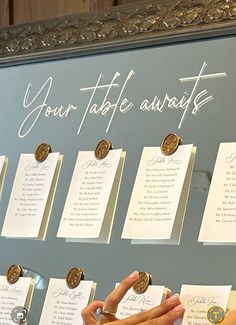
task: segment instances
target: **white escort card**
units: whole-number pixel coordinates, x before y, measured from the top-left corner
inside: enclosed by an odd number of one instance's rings
[[[20,277],[18,281],[12,285],[7,282],[6,276],[0,276],[0,324],[11,325],[17,324],[17,319],[19,322],[27,317],[31,304],[33,294],[34,286],[34,279],[27,277]],[[24,307],[27,311],[26,315],[21,312]],[[27,321],[23,323],[27,325]]]
[[[196,147],[190,144],[188,145],[181,145],[174,154],[167,156],[162,154],[160,147],[145,147],[142,154],[134,186],[121,238],[132,239],[132,243],[139,244],[178,244],[180,240],[189,191],[196,152]]]
[[[131,316],[140,312],[145,311],[158,305],[166,298],[166,296],[168,289],[163,286],[151,285],[149,285],[147,289],[144,293],[140,294],[135,293],[132,288],[128,290],[128,291],[123,298],[119,304],[118,307],[116,314],[117,317],[122,319]],[[118,286],[118,283],[115,285]]]
[[[119,190],[123,169],[125,158],[125,154],[121,148],[116,150],[110,150],[106,158],[99,160],[96,159],[93,151],[83,151],[79,152],[67,197],[58,232],[57,237],[70,238],[68,241],[90,242],[101,243],[108,243],[110,239],[111,233]]]
[[[209,192],[206,204],[198,240],[207,244],[236,244],[236,143],[221,143],[219,147]]]
[[[17,169],[11,194],[2,231],[1,236],[11,237],[45,239],[46,234],[54,198],[59,177],[63,156],[59,155],[59,153],[50,153],[45,161],[41,162],[37,162],[35,159],[34,154],[21,154]]]
[[[185,312],[182,320],[179,320],[174,323],[176,325],[211,325],[207,318],[207,313],[210,308],[214,306],[220,307],[226,310],[230,294],[231,289],[232,285],[218,286],[211,286],[189,285],[182,285],[180,296],[180,300],[185,308]]]
[[[83,321],[81,316],[81,312],[93,299],[95,294],[96,284],[92,281],[81,281],[77,288],[71,289],[67,286],[65,279],[59,279],[51,278],[49,284],[41,316],[39,325],[49,325],[53,324],[64,325],[64,324],[71,325],[82,325]]]
[[[3,187],[5,179],[7,167],[8,165],[8,158],[5,157],[7,156],[0,156],[0,199],[1,199]]]

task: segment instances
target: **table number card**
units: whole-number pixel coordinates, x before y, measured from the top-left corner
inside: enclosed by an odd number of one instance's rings
[[[45,240],[45,238],[57,185],[61,167],[63,156],[60,156],[59,153],[50,153],[45,161],[41,162],[37,162],[35,159],[34,154],[21,154],[17,169],[13,186],[1,235],[9,237],[34,238]]]
[[[226,310],[230,294],[231,289],[232,285],[218,286],[210,286],[188,285],[182,285],[180,296],[180,302],[184,305],[185,311],[183,319],[175,322],[174,325],[211,325],[207,318],[207,313],[210,308],[214,306],[218,306]]]
[[[104,159],[100,160],[96,159],[93,151],[85,151],[79,152],[66,201],[57,236],[59,237],[70,238],[66,241],[92,242],[99,243],[109,243],[118,195],[123,169],[125,157],[125,153],[120,149],[116,150],[110,150],[108,155]]]
[[[217,157],[207,200],[198,241],[208,244],[225,244],[236,243],[236,143],[220,143],[219,149]]]
[[[72,289],[68,288],[67,284],[65,279],[59,279],[51,278],[49,284],[43,308],[41,316],[39,325],[63,324],[72,325],[83,325],[81,314],[82,309],[86,307],[93,299],[95,294],[96,284],[92,281],[87,281],[83,280],[76,288]]]
[[[7,156],[0,156],[0,197],[1,199],[3,187],[5,179],[7,167],[8,165],[8,158],[5,157]]]
[[[140,312],[145,311],[158,305],[166,298],[167,290],[164,286],[150,285],[149,285],[147,291],[141,294],[139,294],[135,293],[132,288],[128,290],[128,291],[121,301],[118,306],[118,311],[117,309],[116,316],[119,318],[125,318],[131,316]],[[117,282],[116,287],[118,284]]]
[[[150,244],[154,243],[161,244],[178,244],[180,239],[191,179],[196,152],[196,148],[191,145],[181,145],[175,153],[169,156],[162,155],[160,147],[145,147],[142,154],[128,210],[121,238],[132,239],[132,243],[139,244]]]
[[[34,279],[27,277],[22,277],[14,284],[9,284],[7,281],[6,276],[0,276],[0,324],[13,325],[17,323],[11,318],[13,317],[17,317],[17,313],[14,313],[14,309],[17,307],[22,307],[26,308],[29,313],[29,311],[33,294],[34,286]],[[19,314],[19,323],[21,319]],[[28,324],[25,321],[24,324]],[[13,319],[15,320],[17,321],[17,319]],[[19,313],[20,315],[20,308]]]

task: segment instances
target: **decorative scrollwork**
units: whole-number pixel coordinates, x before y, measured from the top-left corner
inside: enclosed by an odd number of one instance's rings
[[[168,35],[182,35],[186,33],[207,29],[215,29],[221,26],[234,26],[236,19],[236,0],[200,0],[188,1],[190,0],[168,1],[161,0],[157,1],[146,1],[125,6],[115,7],[109,10],[104,10],[100,12],[83,14],[74,16],[62,17],[51,20],[5,28],[0,31],[0,59],[15,57],[19,56],[23,57],[42,53],[46,52],[51,53],[56,50],[63,50],[73,48],[78,50],[91,47],[95,45],[99,48],[106,44],[113,44],[113,45],[125,43],[131,40],[143,40],[147,37],[163,38]]]

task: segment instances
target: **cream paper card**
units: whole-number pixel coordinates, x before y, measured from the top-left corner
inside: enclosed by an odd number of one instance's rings
[[[13,321],[12,316],[17,317],[18,316],[20,322],[20,312],[19,315],[14,314],[12,315],[12,311],[17,307],[22,307],[26,308],[29,313],[29,311],[33,294],[34,286],[34,279],[27,277],[20,277],[18,281],[14,284],[9,284],[7,281],[6,276],[0,276],[0,324],[11,325],[17,324]]]
[[[6,172],[8,164],[8,158],[5,157],[7,156],[0,156],[0,198],[1,200],[2,192],[3,188],[6,174]]]
[[[236,308],[236,292],[235,290],[231,290],[229,298],[228,304],[227,306],[228,310],[232,310]]]
[[[41,316],[39,325],[63,324],[72,325],[83,325],[81,314],[82,309],[86,307],[93,299],[95,294],[96,284],[92,281],[81,281],[79,285],[74,289],[70,289],[67,285],[65,279],[59,279],[51,278],[49,284]]]
[[[40,239],[45,239],[48,224],[57,185],[62,162],[62,157],[57,153],[50,153],[45,161],[40,163],[35,160],[34,154],[21,154],[17,169],[13,186],[9,202],[3,227],[1,235],[9,237],[35,238]]]
[[[196,152],[196,147],[190,144],[180,146],[175,153],[169,156],[164,156],[161,151],[160,147],[145,147],[142,154],[131,198],[121,238],[132,239],[132,243],[139,244],[178,244],[180,240],[189,191]]]
[[[180,296],[180,302],[185,306],[185,311],[183,319],[175,322],[174,325],[211,325],[207,318],[207,312],[211,306],[219,306],[225,310],[226,310],[230,294],[231,289],[232,285],[218,286],[211,286],[189,285],[182,285]]]
[[[158,305],[165,299],[166,295],[167,292],[165,286],[149,285],[148,288],[145,293],[141,294],[136,294],[131,287],[125,295],[121,301],[118,306],[118,311],[117,309],[116,316],[119,318],[125,318],[131,316],[140,312],[145,311]],[[117,282],[116,287],[118,284]]]
[[[208,244],[236,244],[236,143],[221,143],[219,147],[211,183],[200,230],[198,241]]]
[[[119,190],[123,169],[125,157],[125,153],[121,149],[110,151],[106,158],[99,160],[96,159],[93,151],[83,151],[79,152],[67,197],[58,232],[57,237],[71,238],[66,241],[104,243],[108,243],[110,239],[114,216]]]

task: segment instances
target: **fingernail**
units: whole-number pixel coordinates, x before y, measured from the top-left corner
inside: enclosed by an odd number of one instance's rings
[[[137,271],[135,271],[128,276],[130,279],[136,278],[139,274],[139,272]]]
[[[179,311],[177,312],[184,311],[185,310],[184,306],[181,304],[179,305],[178,305],[172,309],[175,311]]]
[[[166,300],[169,301],[174,302],[175,301],[179,301],[179,294],[175,294],[171,296]]]

